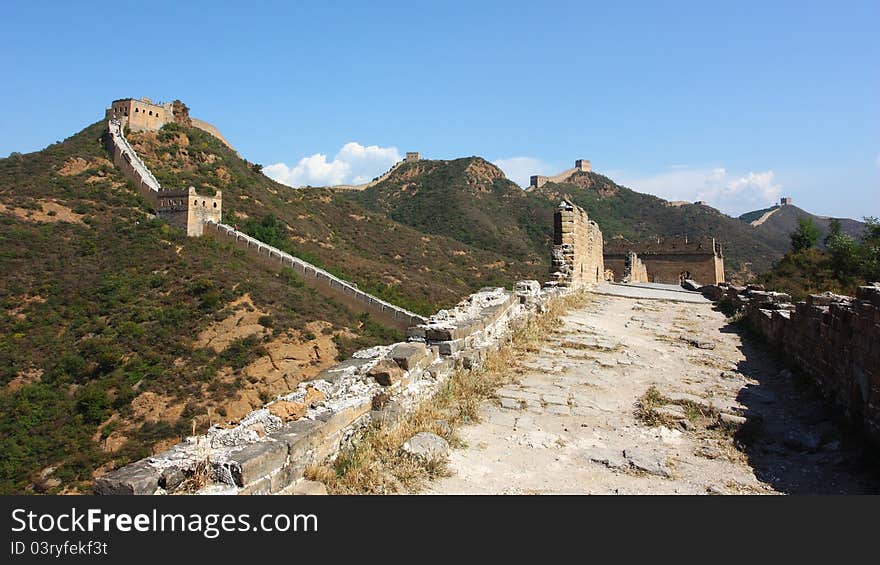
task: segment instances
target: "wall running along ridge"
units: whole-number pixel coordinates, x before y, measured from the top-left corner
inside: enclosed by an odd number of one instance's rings
[[[676,284],[680,284],[687,279],[696,280],[704,286],[724,282],[724,265],[721,245],[711,238],[691,240],[685,237],[638,243],[612,242],[604,248],[604,260],[609,269],[614,271],[615,279],[622,279],[625,275],[625,266],[629,253],[636,253],[646,268],[648,282]]]
[[[410,331],[409,341],[358,351],[351,358],[322,372],[313,380],[301,383],[294,392],[280,397],[230,427],[215,425],[204,435],[190,437],[166,451],[98,477],[93,484],[95,494],[148,494],[189,493],[186,481],[202,470],[209,478],[207,484],[197,485],[196,494],[296,494],[308,465],[332,459],[343,449],[357,442],[371,425],[392,424],[422,401],[435,395],[456,370],[473,370],[482,364],[488,354],[506,343],[514,329],[528,323],[537,314],[544,311],[549,300],[567,291],[559,288],[541,289],[537,281],[520,281],[513,292],[498,288],[486,288],[468,297],[451,310],[443,310]]]
[[[554,214],[554,243],[551,254],[551,284],[569,287],[582,287],[588,285],[596,285],[604,281],[605,271],[602,234],[597,224],[591,220],[583,209],[563,199]]]
[[[285,267],[291,268],[302,277],[305,283],[318,291],[323,295],[340,302],[356,312],[367,313],[385,325],[405,331],[411,326],[427,322],[426,318],[377,298],[359,289],[355,286],[309,263],[234,229],[230,226],[210,220],[205,223],[204,234],[222,241],[230,242],[235,246],[245,250],[268,266],[279,270]]]
[[[209,221],[220,221],[222,214],[222,194],[219,190],[214,196],[199,195],[194,187],[180,190],[165,190],[139,157],[125,137],[121,120],[110,119],[105,137],[105,145],[115,165],[122,171],[124,176],[133,183],[140,194],[146,199],[156,212],[157,216],[170,224],[185,230],[188,236],[197,237],[202,235],[204,222]]]
[[[791,303],[789,294],[763,291],[757,287],[739,287],[731,285],[714,285],[700,289],[711,299],[726,302],[744,314],[746,321],[767,341],[781,350],[787,359],[805,374],[813,378],[826,396],[834,400],[854,423],[863,428],[872,443],[880,448],[880,283],[859,287],[855,298],[827,293],[809,296],[805,302]]]

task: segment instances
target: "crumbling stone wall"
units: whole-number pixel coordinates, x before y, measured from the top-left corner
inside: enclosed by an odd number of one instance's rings
[[[639,257],[634,252],[629,252],[626,257],[624,266],[622,282],[628,283],[649,282],[646,267]]]
[[[694,240],[683,237],[662,239],[639,243],[617,242],[611,243],[604,248],[604,261],[614,270],[616,279],[623,279],[627,256],[630,252],[636,253],[646,268],[648,282],[679,284],[688,279],[697,281],[703,285],[717,284],[725,281],[723,255],[721,245],[711,238]]]
[[[558,286],[577,287],[600,284],[604,279],[603,239],[601,231],[596,223],[589,219],[587,212],[564,199],[558,207],[554,215],[554,244],[551,251],[551,283]]]
[[[777,347],[804,373],[812,377],[824,393],[843,409],[853,422],[863,427],[873,442],[880,447],[880,282],[858,288],[855,298],[831,294],[810,295],[806,301],[792,304],[787,294],[765,291],[757,287],[738,287],[731,285],[715,285],[704,290],[710,298],[723,300],[742,312],[752,327],[770,343]]]
[[[268,403],[233,425],[215,425],[204,435],[191,437],[162,453],[136,462],[97,478],[94,483],[95,494],[150,494],[185,493],[185,481],[204,469],[209,477],[208,485],[198,485],[198,494],[287,494],[299,492],[307,465],[333,458],[341,449],[358,441],[373,424],[393,423],[424,400],[437,393],[455,371],[478,369],[490,352],[503,346],[514,329],[528,323],[561,289],[542,289],[537,281],[519,281],[513,292],[499,288],[486,288],[467,297],[453,309],[441,311],[410,330],[407,342],[361,350],[337,365],[321,372],[315,379],[300,384],[297,389]]]

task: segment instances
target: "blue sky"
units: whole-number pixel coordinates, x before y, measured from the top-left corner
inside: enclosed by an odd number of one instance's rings
[[[112,98],[149,96],[155,100],[184,99],[194,115],[216,124],[245,158],[266,165],[274,176],[294,185],[357,181],[381,173],[404,151],[417,150],[430,159],[478,155],[500,164],[512,179],[523,182],[528,173],[554,173],[571,166],[576,157],[591,159],[594,169],[636,189],[677,200],[705,199],[731,214],[763,206],[785,194],[813,213],[855,217],[880,213],[880,2],[507,2],[175,2],[7,3],[0,26],[0,43],[7,67],[0,95],[0,155],[37,150],[100,119]]]

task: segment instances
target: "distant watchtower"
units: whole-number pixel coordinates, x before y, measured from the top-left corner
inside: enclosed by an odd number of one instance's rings
[[[575,161],[575,169],[581,172],[591,172],[591,160],[579,159]]]
[[[420,160],[420,153],[418,152],[407,152],[405,158],[405,162],[416,162]]]
[[[789,197],[782,197],[780,201],[780,205],[783,206],[789,205],[793,205],[793,198]]]

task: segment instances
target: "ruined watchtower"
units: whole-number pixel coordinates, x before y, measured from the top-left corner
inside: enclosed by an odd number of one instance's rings
[[[793,204],[793,198],[791,197],[782,197],[780,201],[780,206],[794,205]]]
[[[416,162],[420,160],[420,153],[418,152],[407,152],[405,156],[405,162]]]
[[[575,161],[575,170],[582,172],[591,172],[591,161],[583,159],[579,159]]]

